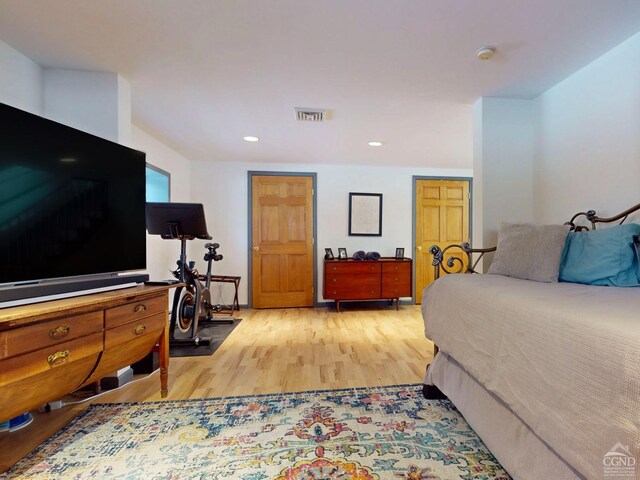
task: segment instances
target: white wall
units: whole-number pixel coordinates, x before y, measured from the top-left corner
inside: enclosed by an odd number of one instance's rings
[[[190,177],[191,173],[189,160],[168,147],[138,127],[132,125],[131,146],[146,153],[146,162],[171,173],[171,184],[170,201],[175,202],[190,202]],[[163,240],[158,236],[147,235],[147,271],[153,280],[167,279],[172,278],[168,270],[175,268],[180,251],[180,245],[178,241],[168,240]]]
[[[484,248],[484,185],[483,162],[483,131],[482,124],[483,106],[482,99],[478,99],[473,105],[473,173],[472,220],[472,246],[476,248]],[[482,264],[479,264],[479,269],[482,269]]]
[[[0,102],[37,114],[42,114],[43,106],[43,72],[39,65],[5,43],[0,40]]]
[[[536,120],[536,153],[534,186],[536,222],[565,222],[573,213],[593,209],[605,216],[617,213],[640,202],[640,32],[555,86],[535,100]]]
[[[48,118],[109,140],[126,144],[130,141],[131,137],[131,89],[126,81],[114,73],[94,72],[59,69],[44,69],[44,115]]]
[[[123,145],[131,146],[132,136],[132,107],[131,86],[130,82],[125,79],[121,76],[117,75],[117,131],[118,142]]]
[[[502,222],[531,222],[533,218],[533,161],[534,139],[533,102],[529,100],[485,97],[478,100],[474,106],[474,239],[478,239],[482,231],[481,242],[474,242],[476,246],[492,247],[496,245],[498,231]],[[487,255],[486,266],[491,257]]]
[[[239,301],[245,305],[248,301],[248,171],[317,172],[317,236],[316,243],[318,254],[318,300],[322,300],[322,259],[325,247],[331,247],[336,255],[338,247],[346,247],[350,256],[355,250],[376,251],[385,256],[394,256],[396,247],[404,247],[406,256],[412,256],[412,175],[472,177],[472,169],[447,169],[311,165],[272,164],[217,162],[192,162],[191,201],[204,204],[209,232],[221,246],[220,251],[225,258],[214,265],[216,274],[242,276]],[[383,218],[382,237],[348,237],[348,196],[349,192],[383,193]],[[204,251],[202,246],[205,242],[194,241],[191,250],[202,269],[204,264],[199,258]]]

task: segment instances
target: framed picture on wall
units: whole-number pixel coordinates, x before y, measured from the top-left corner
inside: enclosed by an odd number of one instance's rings
[[[349,227],[348,236],[382,236],[382,194],[378,193],[349,193]]]

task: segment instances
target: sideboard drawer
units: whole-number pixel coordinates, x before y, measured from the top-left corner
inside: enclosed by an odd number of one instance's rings
[[[48,371],[21,379],[2,386],[0,398],[0,419],[10,419],[29,410],[40,407],[45,403],[62,398],[63,396],[79,387],[82,381],[89,376],[96,364],[99,353],[94,354],[64,366],[64,368],[53,368]]]
[[[329,273],[347,273],[351,274],[364,273],[379,273],[381,270],[381,265],[376,261],[334,261],[326,264],[326,271]]]
[[[0,332],[0,359],[12,357],[57,344],[102,331],[103,327],[103,311],[97,311],[85,314],[68,317]]]
[[[115,307],[105,310],[105,328],[110,329],[122,324],[134,321],[135,319],[147,317],[155,314],[165,312],[167,308],[167,303],[166,296],[163,296],[147,298]]]
[[[103,347],[103,334],[101,332],[44,348],[22,355],[0,361],[0,387],[55,369],[65,369],[67,365],[100,352]]]
[[[106,331],[105,334],[105,351],[116,346],[135,339],[136,338],[153,333],[159,335],[162,330],[165,326],[167,321],[166,313],[164,312],[148,317],[142,318]]]
[[[94,382],[118,369],[123,364],[131,364],[141,359],[150,351],[159,340],[167,321],[166,311],[147,317],[138,319],[109,330],[105,331],[104,350],[99,362],[89,378],[85,381],[85,385]]]

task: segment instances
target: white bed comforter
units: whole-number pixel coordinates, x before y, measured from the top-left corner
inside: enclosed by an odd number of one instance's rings
[[[603,478],[603,456],[618,443],[628,447],[637,460],[636,472],[640,479],[640,288],[597,287],[567,283],[547,284],[494,275],[458,275],[446,275],[425,290],[422,308],[426,336],[459,363],[487,389],[496,395],[565,461],[587,478]]]

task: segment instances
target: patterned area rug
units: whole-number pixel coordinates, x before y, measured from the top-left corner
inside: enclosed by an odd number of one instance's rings
[[[363,480],[386,479],[429,480],[462,479],[469,480],[510,479],[507,474],[449,401],[426,400],[421,396],[421,385],[370,388],[148,403],[95,405],[7,472],[10,478],[39,479],[145,479],[321,480]]]

